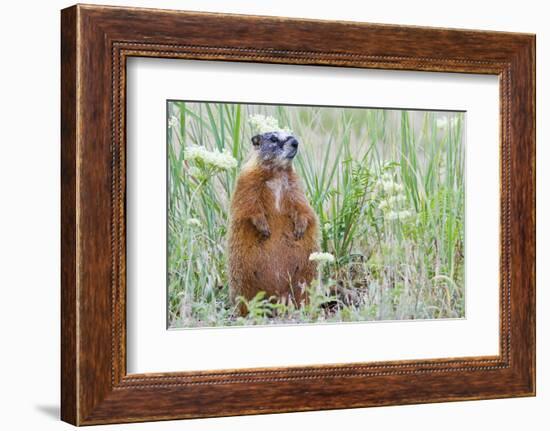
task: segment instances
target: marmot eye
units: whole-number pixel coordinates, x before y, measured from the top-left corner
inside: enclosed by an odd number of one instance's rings
[[[275,143],[276,142],[278,141],[277,137],[275,136],[271,136],[270,141]]]

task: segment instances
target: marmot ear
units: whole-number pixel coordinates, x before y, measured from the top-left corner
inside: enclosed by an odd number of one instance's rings
[[[257,136],[252,137],[251,141],[254,146],[258,146],[259,145],[261,140],[261,136],[259,135],[255,135]]]

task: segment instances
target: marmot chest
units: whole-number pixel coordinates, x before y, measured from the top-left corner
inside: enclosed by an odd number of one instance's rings
[[[296,193],[292,189],[287,176],[280,176],[271,179],[265,182],[265,188],[264,195],[267,202],[271,207],[269,212],[274,215],[278,213],[286,213],[290,209],[288,204],[290,200],[289,197],[292,193]]]

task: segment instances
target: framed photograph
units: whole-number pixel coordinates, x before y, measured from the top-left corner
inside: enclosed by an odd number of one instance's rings
[[[62,58],[62,198],[62,420],[81,425],[529,396],[535,392],[535,35],[81,5],[62,10],[61,40]]]

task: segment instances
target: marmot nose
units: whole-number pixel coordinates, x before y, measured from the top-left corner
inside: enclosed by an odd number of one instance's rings
[[[298,141],[294,138],[293,137],[290,141],[290,144],[292,148],[297,149],[298,145],[299,145]]]

